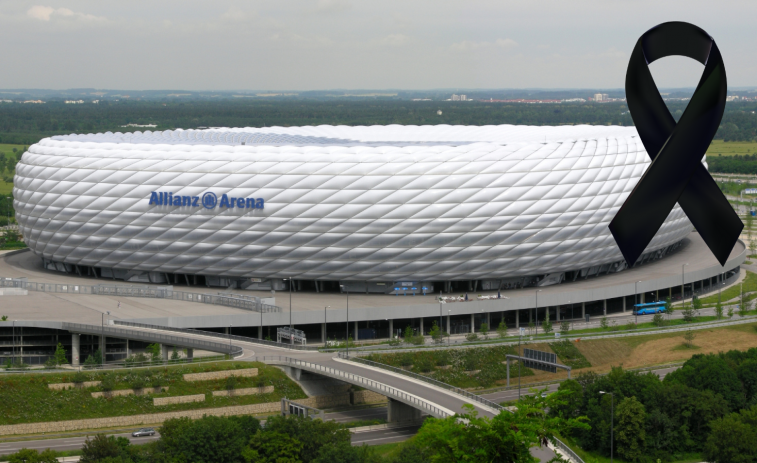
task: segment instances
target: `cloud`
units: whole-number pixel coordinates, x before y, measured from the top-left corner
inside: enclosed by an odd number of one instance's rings
[[[348,0],[318,0],[315,11],[319,13],[332,13],[341,12],[352,8],[352,3]]]
[[[396,47],[404,45],[409,42],[409,37],[403,34],[391,34],[376,41],[377,44],[385,46],[389,46]]]
[[[104,21],[106,18],[88,14],[75,12],[67,8],[54,8],[49,6],[35,5],[30,8],[27,12],[27,16],[33,19],[48,22],[56,18],[65,18],[86,21]]]
[[[516,47],[518,43],[511,39],[508,38],[504,39],[498,39],[493,42],[484,41],[480,42],[470,41],[464,41],[452,44],[450,48],[452,51],[461,52],[469,52],[496,47],[504,49],[508,49]]]

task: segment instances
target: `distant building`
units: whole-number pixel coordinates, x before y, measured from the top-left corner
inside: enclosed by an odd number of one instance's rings
[[[454,101],[460,101],[460,96],[455,94],[454,93],[451,97],[451,100]]]
[[[600,102],[608,101],[608,94],[607,94],[598,93],[594,95],[594,101],[599,102]]]
[[[82,100],[67,100],[66,99],[65,104],[82,104],[85,102]]]
[[[27,101],[23,101],[23,103],[28,104],[44,104],[45,102],[41,100],[25,100]]]
[[[726,101],[738,101],[740,97],[736,95],[726,96]]]

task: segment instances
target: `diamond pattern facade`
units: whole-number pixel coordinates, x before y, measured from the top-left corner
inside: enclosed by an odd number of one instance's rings
[[[17,165],[13,194],[20,231],[33,252],[46,259],[71,264],[136,271],[239,277],[382,281],[413,280],[465,280],[539,275],[580,269],[623,260],[607,226],[651,162],[633,127],[420,126],[324,127],[225,129],[56,136],[32,145]],[[687,236],[693,227],[677,205],[646,250],[663,249]],[[203,207],[203,194],[210,192],[220,198],[263,198],[264,208]],[[152,192],[200,198],[199,204],[163,205],[149,204]]]

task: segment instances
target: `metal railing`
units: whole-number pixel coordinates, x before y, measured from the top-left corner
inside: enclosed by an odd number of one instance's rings
[[[304,331],[295,329],[287,326],[288,327],[281,327],[277,328],[277,342],[281,343],[281,339],[289,339],[292,343],[296,342],[300,342],[304,346],[307,342],[306,335]]]
[[[70,331],[74,333],[81,333],[107,336],[125,339],[133,339],[148,342],[153,342],[167,345],[189,347],[215,352],[226,353],[232,356],[241,355],[243,352],[243,348],[229,343],[222,343],[212,342],[194,338],[168,335],[160,333],[154,333],[106,326],[88,325],[75,323],[63,322],[62,329]],[[156,329],[164,330],[163,326]]]
[[[281,356],[265,356],[263,357],[256,357],[256,360],[266,363],[283,364],[318,373],[337,378],[346,379],[353,383],[361,386],[419,409],[439,418],[445,418],[453,415],[446,411],[423,399],[382,383],[357,375],[332,368],[297,359]]]
[[[213,337],[221,339],[227,339],[282,348],[296,350],[317,350],[317,348],[312,348],[305,346],[299,346],[288,343],[280,343],[273,341],[234,335],[206,331],[193,329],[179,328],[157,325],[146,324],[119,320],[111,320],[114,325],[130,326],[133,327],[176,332]]]
[[[262,303],[261,299],[255,296],[241,296],[236,294],[230,295],[222,293],[212,294],[197,293],[173,290],[173,286],[125,285],[110,284],[88,285],[29,282],[26,278],[16,278],[0,277],[0,287],[18,288],[39,292],[134,297],[158,298],[225,306],[262,313],[271,313],[282,312],[282,308]]]
[[[494,409],[500,411],[505,409],[498,404],[465,390],[419,374],[381,363],[372,361],[358,357],[351,357],[342,351],[337,354],[341,358],[352,361],[398,373],[450,391],[474,401],[480,404]]]
[[[395,372],[445,389],[481,404],[492,408],[500,412],[505,411],[511,412],[510,410],[498,404],[463,389],[449,385],[440,381],[399,368],[357,357],[352,357],[340,352],[339,357],[344,359]],[[558,447],[572,458],[575,463],[584,463],[584,461],[563,442],[558,438],[553,436]]]

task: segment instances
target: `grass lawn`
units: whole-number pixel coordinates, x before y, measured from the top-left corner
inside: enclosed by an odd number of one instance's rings
[[[746,276],[743,281],[743,290],[746,292],[750,292],[757,291],[757,276],[754,272],[747,271]],[[727,301],[739,296],[741,289],[740,290],[741,285],[734,285],[722,291],[720,296],[722,301]],[[717,294],[700,299],[703,304],[715,304],[718,300],[718,294]]]
[[[719,154],[723,156],[746,155],[757,154],[757,142],[725,142],[722,140],[713,140],[706,152],[707,156],[716,156]]]
[[[304,392],[279,369],[256,362],[215,362],[209,363],[123,370],[108,373],[100,372],[85,372],[90,380],[100,380],[106,375],[114,375],[115,389],[128,389],[137,377],[145,378],[147,371],[152,375],[146,385],[151,385],[157,377],[160,385],[170,387],[166,393],[93,399],[90,394],[100,390],[100,386],[84,389],[71,389],[63,391],[51,391],[46,384],[72,381],[73,373],[8,375],[0,376],[0,389],[3,398],[0,402],[0,424],[10,424],[68,420],[156,413],[172,411],[274,402],[284,397],[295,399],[307,398]],[[224,370],[258,368],[260,373],[256,377],[236,379],[236,388],[274,385],[274,392],[267,394],[233,397],[214,397],[208,392],[226,389],[226,380],[199,381],[191,382],[184,381],[182,375],[188,373]],[[151,400],[155,397],[179,396],[192,394],[207,394],[205,402],[178,404],[156,407]]]

